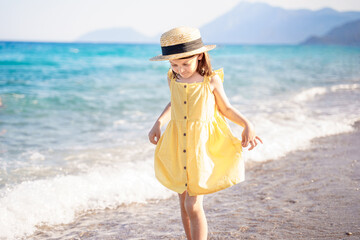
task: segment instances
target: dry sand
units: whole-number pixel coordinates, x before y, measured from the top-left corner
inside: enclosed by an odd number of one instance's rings
[[[209,239],[360,239],[360,131],[358,122],[356,132],[315,139],[309,149],[293,152],[280,159],[263,163],[247,164],[246,181],[220,192],[205,196],[204,205],[209,227]],[[31,237],[38,239],[186,239],[181,223],[177,196],[166,200],[151,201],[147,204],[133,204],[129,206],[122,206],[115,210],[108,210],[82,216],[74,223],[53,228],[44,228]]]

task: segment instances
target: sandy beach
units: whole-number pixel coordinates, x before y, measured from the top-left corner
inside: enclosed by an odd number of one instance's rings
[[[351,133],[313,139],[310,149],[293,152],[280,159],[263,163],[247,164],[246,181],[240,184],[214,194],[208,195],[203,199],[209,227],[209,239],[360,239],[360,140],[360,126],[359,122],[355,125],[356,131]],[[186,239],[181,223],[177,195],[167,200],[150,201],[146,204],[137,204],[122,206],[114,210],[107,210],[81,216],[74,223],[53,228],[43,228],[31,237],[39,239]]]

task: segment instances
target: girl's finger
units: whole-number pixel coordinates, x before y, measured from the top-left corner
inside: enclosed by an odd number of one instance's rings
[[[156,145],[157,143],[157,141],[155,141],[155,136],[153,134],[149,134],[149,139],[151,143]]]
[[[263,145],[263,143],[260,137],[256,136],[255,138],[258,139]]]
[[[251,141],[250,140],[251,147],[247,150],[251,151],[250,150],[254,149],[255,146],[253,142]]]

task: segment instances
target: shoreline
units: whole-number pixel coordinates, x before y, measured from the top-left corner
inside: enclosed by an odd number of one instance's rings
[[[360,128],[360,122],[353,124],[356,131],[314,139],[308,149],[294,151],[279,159],[259,163],[253,162],[247,164],[245,181],[222,191],[204,196],[204,207],[207,218],[209,231],[209,239],[360,239],[360,233],[360,164]],[[116,209],[105,210],[86,214],[77,218],[74,223],[52,227],[43,227],[30,237],[38,239],[57,238],[92,239],[186,239],[182,226],[177,195],[165,200],[150,200],[145,204],[137,203],[120,206]]]

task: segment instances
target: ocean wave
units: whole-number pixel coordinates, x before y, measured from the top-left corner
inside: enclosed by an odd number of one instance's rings
[[[343,133],[354,131],[353,124],[360,119],[360,115],[358,118],[351,118],[346,121],[340,121],[341,117],[337,118],[333,117],[330,119],[320,118],[303,114],[299,114],[292,117],[292,120],[282,120],[273,118],[268,116],[267,120],[258,116],[254,118],[254,122],[258,122],[260,124],[256,124],[256,128],[257,132],[265,144],[259,144],[256,150],[249,152],[244,150],[244,154],[249,161],[263,162],[269,160],[275,160],[285,156],[287,154],[292,151],[303,150],[309,147],[312,139]]]
[[[355,90],[360,89],[360,84],[338,84],[340,85],[336,85],[328,87],[314,87],[303,91],[297,94],[294,98],[295,101],[300,102],[304,102],[312,100],[317,97],[328,93],[331,93],[343,90]]]
[[[286,95],[287,102],[276,98],[258,104],[258,112],[254,112],[250,118],[255,124],[257,133],[262,137],[264,144],[259,146],[255,151],[248,152],[244,150],[244,154],[248,160],[260,162],[270,160],[279,159],[292,151],[305,149],[309,147],[313,139],[342,133],[350,132],[354,130],[353,124],[360,120],[359,102],[354,101],[359,95],[360,84],[339,84],[327,87],[315,87],[302,91],[292,98]],[[336,92],[336,97],[331,95],[325,97],[326,94],[331,94]],[[311,100],[311,104],[307,103]]]
[[[35,232],[38,226],[45,225],[49,226],[59,224],[64,224],[72,222],[78,214],[93,210],[109,208],[115,208],[122,204],[128,204],[134,202],[146,202],[147,199],[162,199],[170,197],[173,193],[161,186],[153,175],[153,162],[150,160],[139,162],[124,162],[115,166],[103,167],[96,167],[87,173],[80,175],[73,175],[59,176],[47,179],[24,182],[4,191],[0,200],[0,238],[12,239],[19,238],[30,235]]]

